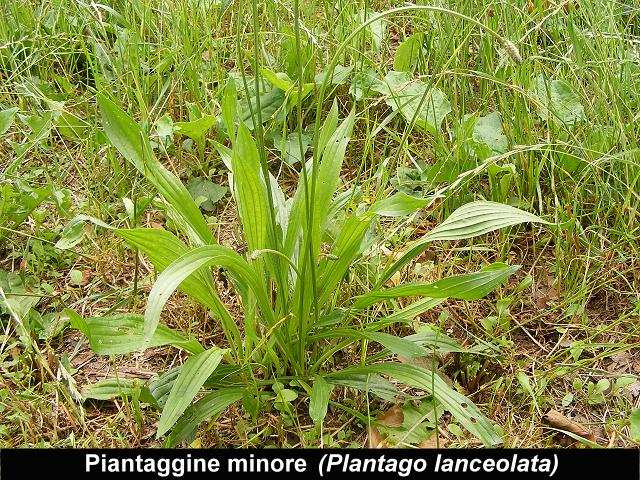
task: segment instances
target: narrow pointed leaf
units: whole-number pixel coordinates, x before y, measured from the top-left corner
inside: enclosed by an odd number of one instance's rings
[[[388,280],[394,274],[427,249],[429,243],[433,241],[470,239],[505,227],[527,222],[549,224],[537,216],[511,206],[494,202],[482,201],[477,201],[465,205],[457,209],[441,224],[427,234],[421,239],[413,243],[403,255],[384,271],[378,282],[378,287]]]
[[[189,406],[207,379],[217,367],[222,359],[227,350],[215,347],[190,357],[182,366],[179,374],[173,385],[162,412],[159,422],[156,436],[159,437],[163,435],[170,429]]]
[[[143,340],[144,316],[136,314],[121,314],[105,317],[90,317],[79,322],[75,316],[71,318],[71,326],[83,332],[88,339],[92,350],[99,355],[117,355],[130,353],[138,350]],[[151,339],[147,344],[147,348],[170,345],[180,348],[192,353],[198,353],[204,350],[196,339],[186,337],[163,325],[158,325]]]
[[[117,105],[102,94],[98,94],[97,99],[102,116],[102,120],[105,132],[111,142],[126,160],[130,162],[158,191],[167,203],[168,213],[185,232],[195,244],[206,244],[213,243],[213,237],[203,216],[186,188],[175,175],[168,170],[155,158],[148,139],[140,127]]]
[[[149,341],[152,337],[158,324],[163,307],[171,295],[181,283],[199,269],[215,265],[228,269],[235,278],[244,285],[252,290],[264,317],[269,325],[274,324],[274,316],[263,284],[260,279],[256,276],[255,271],[246,261],[235,252],[229,248],[217,245],[210,245],[194,249],[180,257],[165,269],[157,279],[149,295],[147,307],[145,311],[145,322],[144,333],[145,341]]]
[[[111,400],[117,398],[124,398],[131,397],[138,394],[141,401],[156,406],[155,398],[150,393],[149,388],[141,384],[141,380],[136,379],[116,378],[112,378],[99,381],[95,383],[87,385],[83,388],[81,394],[84,399],[105,400]]]
[[[452,388],[436,373],[415,365],[392,363],[384,363],[347,370],[350,372],[363,374],[372,373],[387,375],[404,384],[430,393],[437,399],[444,408],[452,414],[461,425],[483,442],[485,446],[491,447],[500,444],[502,440],[493,424],[483,415],[477,406],[466,397]]]
[[[174,125],[175,131],[188,137],[197,142],[201,142],[206,134],[213,126],[216,123],[217,117],[213,115],[204,115],[203,117],[187,122],[176,122]]]
[[[116,229],[116,234],[122,238],[131,246],[138,249],[149,258],[157,272],[162,272],[176,260],[188,251],[187,246],[171,232],[161,229],[137,228],[133,229]],[[240,333],[236,324],[226,307],[215,292],[214,282],[210,272],[204,268],[195,272],[184,280],[180,286],[181,291],[192,297],[206,307],[214,312],[221,323],[224,331],[231,344],[237,349],[241,346]]]
[[[387,379],[377,374],[369,372],[361,373],[342,370],[342,371],[333,373],[327,377],[327,381],[332,384],[356,389],[366,393],[371,393],[384,400],[390,402],[395,400],[400,394],[397,388]]]
[[[326,415],[332,387],[325,379],[317,375],[315,378],[310,397],[309,414],[314,423],[318,424],[322,423]]]
[[[380,344],[395,354],[409,358],[428,355],[430,352],[415,342],[386,333],[377,331],[361,330],[342,328],[328,330],[315,335],[311,338],[341,338],[339,339],[351,338],[355,340],[369,340]]]
[[[409,215],[429,205],[433,200],[432,198],[416,197],[403,192],[399,192],[391,196],[380,200],[372,205],[371,210],[375,213],[381,216],[392,217],[400,217]]]
[[[546,221],[535,215],[506,204],[484,201],[477,201],[465,205],[455,210],[446,220],[427,234],[430,241],[445,240],[458,240],[471,238],[491,232],[505,227],[527,222],[549,224]]]
[[[433,298],[452,298],[464,300],[476,300],[485,296],[501,284],[511,275],[521,267],[511,266],[498,262],[473,273],[448,277],[432,283],[419,283],[407,284],[385,289],[375,290],[356,298],[353,308],[360,309],[365,308],[382,300],[413,296],[423,296]]]
[[[191,437],[199,424],[221,413],[232,404],[240,400],[243,396],[244,388],[231,387],[219,389],[208,393],[188,408],[176,423],[166,441],[167,446],[172,447],[185,440]]]
[[[3,135],[11,126],[14,120],[15,114],[19,111],[19,107],[12,107],[7,109],[0,111],[0,135]]]

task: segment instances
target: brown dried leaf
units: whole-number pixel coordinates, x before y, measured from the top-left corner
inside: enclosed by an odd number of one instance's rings
[[[550,425],[561,430],[564,430],[573,433],[589,440],[595,443],[595,438],[594,434],[581,424],[567,417],[563,414],[556,410],[552,409],[544,416],[544,420]]]
[[[404,416],[401,406],[395,405],[378,417],[377,421],[383,425],[396,428],[402,426],[404,420]],[[385,444],[385,439],[375,426],[371,425],[368,430],[367,443],[367,448],[384,448],[389,446]]]
[[[435,435],[433,435],[416,446],[419,448],[426,449],[444,448],[447,443],[447,439],[443,437],[439,437]]]

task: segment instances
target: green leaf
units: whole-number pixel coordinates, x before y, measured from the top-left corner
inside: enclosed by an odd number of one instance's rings
[[[66,250],[72,248],[78,244],[83,240],[85,233],[85,223],[81,218],[75,217],[63,230],[60,239],[56,242],[55,247],[62,250]]]
[[[315,424],[321,424],[326,416],[332,387],[325,379],[317,375],[314,380],[312,391],[310,396],[309,415]]]
[[[187,360],[182,366],[179,374],[173,385],[162,412],[158,425],[156,437],[160,437],[170,430],[182,414],[183,414],[207,379],[217,367],[222,359],[227,350],[214,347],[212,348],[191,356]]]
[[[369,372],[361,373],[343,370],[338,372],[331,373],[326,379],[330,384],[353,388],[368,393],[370,392],[383,400],[391,402],[395,400],[400,393],[394,385],[382,376]]]
[[[176,176],[167,170],[154,156],[149,141],[138,125],[119,107],[104,95],[99,92],[97,99],[101,112],[104,129],[110,141],[123,156],[127,160],[155,186],[158,191],[166,201],[169,215],[174,220],[193,242],[199,245],[214,243],[212,234],[203,216],[188,191]]]
[[[131,353],[138,350],[142,344],[143,336],[144,316],[137,314],[118,314],[113,316],[97,317],[90,317],[81,321],[75,316],[71,316],[71,326],[83,332],[88,339],[92,350],[99,355],[115,355]],[[202,352],[203,348],[196,339],[186,337],[163,325],[159,324],[147,346],[148,348],[169,345],[194,353]]]
[[[19,111],[19,107],[12,107],[7,109],[0,111],[0,135],[6,133],[13,123],[15,116],[15,114]]]
[[[406,402],[402,407],[402,415],[403,419],[402,424],[398,427],[386,425],[382,422],[376,422],[376,426],[381,433],[387,433],[387,439],[394,441],[396,447],[405,447],[408,445],[416,445],[429,438],[435,433],[435,429],[438,421],[444,412],[444,408],[439,408],[437,401],[432,399],[426,399],[418,403],[411,401]]]
[[[194,249],[177,259],[159,275],[149,295],[145,316],[144,337],[146,341],[150,341],[157,327],[162,309],[171,295],[181,283],[199,269],[214,265],[227,268],[237,280],[253,291],[259,306],[268,325],[274,325],[274,315],[271,309],[267,294],[261,279],[256,276],[255,271],[247,262],[234,251],[226,247],[215,245],[210,245]]]
[[[383,332],[364,330],[359,330],[348,328],[333,328],[313,336],[313,338],[341,338],[364,339],[379,343],[392,352],[397,355],[409,358],[424,356],[430,354],[427,350],[415,342],[389,334]]]
[[[353,65],[345,66],[340,64],[335,66],[331,79],[331,84],[336,85],[340,85],[345,84],[348,80],[352,72],[354,67]],[[317,74],[314,80],[319,85],[325,81],[327,73],[328,72],[324,71],[318,74]]]
[[[294,84],[286,73],[282,72],[276,73],[269,69],[263,67],[261,70],[262,77],[273,86],[281,90],[286,92],[294,86]]]
[[[172,387],[180,372],[181,366],[177,366],[158,375],[151,379],[148,386],[151,394],[155,400],[158,407],[160,408],[164,407]]]
[[[442,122],[447,114],[451,112],[451,105],[445,94],[437,88],[429,86],[420,80],[415,80],[406,72],[389,71],[382,82],[373,86],[373,89],[386,96],[386,103],[395,110],[399,110],[407,122],[411,122],[415,120],[415,124],[431,133],[437,132],[441,127]]]
[[[366,233],[370,228],[372,222],[373,216],[369,214],[359,216],[355,215],[347,218],[342,227],[330,251],[331,257],[322,260],[319,271],[319,277],[320,305],[326,304],[335,293],[337,286],[344,277],[350,266],[358,257],[360,253],[362,243]]]
[[[394,58],[394,71],[412,71],[415,67],[422,53],[424,40],[424,35],[422,32],[418,32],[405,39],[397,48]]]
[[[138,249],[148,257],[157,271],[161,272],[189,250],[185,244],[170,232],[160,229],[138,228],[134,229],[116,229],[116,234],[122,238],[131,246]],[[238,349],[241,344],[240,335],[237,325],[225,306],[216,294],[213,279],[210,272],[202,269],[187,277],[180,285],[180,289],[185,293],[191,296],[209,309],[214,311],[220,320],[225,334],[234,348]]]
[[[508,149],[508,140],[503,131],[501,117],[499,112],[492,112],[483,117],[479,117],[476,121],[473,130],[472,137],[475,142],[485,145],[490,149],[493,154],[498,154],[505,153]]]
[[[284,137],[278,134],[274,138],[274,146],[280,150],[282,159],[289,165],[293,166],[299,163],[303,163],[304,157],[310,146],[312,141],[312,135],[303,132],[300,137],[296,131]]]
[[[132,247],[138,249],[147,256],[157,271],[161,272],[180,257],[189,251],[188,247],[172,233],[164,229],[148,228],[136,228],[132,229],[118,229],[114,232]],[[215,303],[212,298],[214,286],[212,277],[209,272],[201,271],[191,276],[181,284],[181,290],[199,301],[208,308],[217,309]]]
[[[235,138],[235,121],[237,114],[237,93],[234,79],[230,77],[224,89],[221,103],[223,120],[226,127],[228,137],[232,142]],[[219,145],[216,141],[216,147]]]
[[[121,397],[124,398],[133,396],[139,393],[141,401],[152,405],[156,405],[156,401],[147,387],[143,386],[140,381],[136,379],[116,378],[112,378],[99,381],[95,383],[87,385],[83,388],[81,394],[83,399],[110,400]]]
[[[633,441],[640,444],[640,408],[631,412],[630,419],[630,436]]]
[[[413,243],[403,255],[384,271],[378,282],[378,286],[384,283],[395,273],[424,251],[432,241],[457,240],[473,238],[502,228],[526,222],[549,224],[537,216],[508,205],[492,202],[478,201],[469,203],[457,209],[442,223],[419,240]]]
[[[442,223],[427,234],[429,241],[458,240],[471,238],[491,232],[505,227],[527,222],[549,224],[538,216],[508,205],[494,202],[479,201],[469,203],[457,209]]]
[[[9,315],[15,322],[18,335],[25,349],[29,352],[32,348],[31,331],[29,316],[31,309],[36,307],[43,295],[29,283],[18,274],[0,269],[0,313]]]
[[[412,214],[418,210],[423,208],[430,204],[433,200],[432,198],[416,197],[403,192],[397,192],[397,193],[389,197],[380,200],[374,203],[371,208],[371,211],[381,216],[394,217],[401,217]]]
[[[405,340],[411,341],[423,347],[429,351],[434,350],[443,354],[452,352],[481,354],[488,355],[496,353],[497,348],[490,344],[484,343],[468,348],[461,346],[457,341],[429,325],[421,325],[415,334],[404,337]]]
[[[419,315],[427,311],[444,302],[447,299],[442,299],[422,298],[397,311],[380,320],[380,322],[386,325],[390,325],[396,323],[403,323],[408,324]]]
[[[323,151],[317,174],[315,197],[313,201],[314,215],[311,236],[314,255],[319,251],[321,239],[325,231],[329,211],[328,206],[339,184],[340,178],[340,173],[350,135],[355,121],[355,113],[352,109],[350,113],[336,129],[330,137]]]
[[[483,268],[479,271],[473,273],[448,277],[432,283],[419,284],[415,283],[401,285],[387,289],[375,290],[356,298],[353,308],[358,309],[365,308],[382,300],[413,296],[423,296],[433,298],[452,298],[464,300],[476,300],[485,296],[505,281],[521,267],[511,266],[498,262]]]
[[[174,123],[174,131],[190,138],[197,143],[201,143],[203,140],[205,135],[214,125],[216,123],[217,117],[213,115],[205,115],[200,118],[186,122],[178,122]]]
[[[224,388],[212,391],[208,393],[192,405],[188,407],[176,423],[166,440],[166,446],[172,447],[194,435],[197,426],[201,423],[221,413],[232,404],[242,399],[245,389],[234,387],[232,388]]]
[[[365,30],[375,49],[379,51],[386,36],[386,21],[384,17],[381,17],[369,23],[365,28]],[[379,13],[372,10],[358,12],[355,16],[355,21],[361,24],[379,15]]]
[[[55,122],[55,127],[59,133],[69,140],[76,141],[82,141],[89,137],[89,133],[92,127],[88,123],[75,115],[65,111],[63,111],[58,117]]]
[[[240,125],[232,154],[233,191],[237,206],[238,214],[242,223],[244,236],[250,251],[268,248],[273,248],[268,241],[269,221],[270,214],[268,208],[268,195],[265,183],[260,168],[260,159],[256,144],[246,126]]]
[[[155,133],[161,144],[164,146],[168,145],[172,141],[173,135],[175,129],[174,125],[173,120],[167,113],[161,117],[155,122]]]
[[[262,92],[260,96],[260,101],[262,121],[264,123],[271,119],[284,103],[285,101],[285,92],[278,88],[273,88],[267,92]],[[251,114],[256,115],[257,102],[254,96],[248,101],[242,102],[240,106],[239,117],[242,122],[251,130],[255,129],[254,120]]]
[[[203,177],[196,177],[191,179],[187,185],[187,189],[200,208],[206,211],[213,211],[216,203],[218,203],[226,194],[228,190],[227,188],[219,185]]]
[[[408,386],[431,393],[441,405],[455,417],[457,421],[489,447],[499,445],[502,441],[493,425],[469,399],[452,388],[438,374],[415,365],[392,363],[385,363],[356,368],[347,370],[360,373],[375,373],[387,375]]]
[[[372,90],[381,83],[376,71],[369,67],[367,67],[358,71],[353,75],[349,91],[356,101],[359,101],[370,96]]]
[[[571,90],[571,86],[566,82],[562,80],[547,80],[543,74],[539,74],[534,81],[532,91],[533,96],[538,100],[538,113],[543,120],[559,120],[565,124],[571,126],[578,122],[587,120],[584,109],[579,97]]]

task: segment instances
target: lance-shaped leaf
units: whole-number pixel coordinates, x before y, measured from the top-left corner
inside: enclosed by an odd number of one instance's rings
[[[184,135],[190,138],[199,144],[203,142],[205,134],[216,124],[217,117],[213,115],[205,115],[200,118],[191,121],[183,122],[175,122],[174,127],[175,131]]]
[[[421,31],[412,35],[405,40],[397,47],[394,59],[394,70],[399,71],[412,71],[417,64],[424,50],[423,43],[424,45],[425,35]]]
[[[331,392],[333,386],[320,376],[316,376],[313,385],[310,397],[309,410],[309,414],[314,423],[318,424],[322,423],[326,415]]]
[[[424,347],[428,350],[435,350],[440,353],[459,352],[457,353],[495,354],[497,347],[488,343],[483,342],[470,348],[466,348],[461,345],[454,339],[428,325],[422,325],[415,334],[404,337],[405,340],[413,342]]]
[[[136,228],[134,229],[118,229],[114,232],[126,241],[131,246],[138,249],[148,257],[156,270],[160,273],[189,250],[187,246],[171,232],[161,229]],[[213,280],[210,272],[203,269],[194,273],[184,280],[180,287],[183,292],[192,297],[214,312],[220,320],[223,329],[230,343],[238,350],[241,344],[240,333],[234,320],[216,293]]]
[[[511,266],[498,262],[473,273],[448,277],[432,283],[416,283],[400,285],[392,288],[375,290],[356,298],[353,308],[358,309],[365,308],[382,300],[413,296],[421,296],[433,298],[453,298],[463,300],[475,300],[484,297],[502,283],[511,275],[521,267]]]
[[[182,282],[199,269],[214,265],[228,269],[236,279],[248,288],[252,290],[257,302],[268,325],[273,325],[274,317],[264,285],[256,275],[254,269],[239,255],[231,249],[218,245],[209,245],[194,249],[180,257],[165,269],[158,277],[149,295],[147,307],[145,311],[145,318],[144,335],[145,341],[150,341],[159,322],[161,311],[169,298]]]
[[[278,88],[273,88],[268,91],[261,93],[259,99],[261,110],[262,123],[266,122],[274,116],[277,111],[281,108],[285,100],[285,92]],[[255,127],[254,121],[258,120],[256,115],[257,107],[256,97],[252,97],[251,99],[242,101],[239,106],[239,116],[241,121],[252,131]]]
[[[320,298],[320,304],[325,304],[335,292],[337,286],[343,278],[350,266],[359,255],[364,236],[371,226],[373,215],[369,214],[359,216],[351,216],[345,222],[331,250],[331,257],[322,260],[320,267],[320,278],[319,282]]]
[[[356,340],[369,340],[380,344],[395,354],[409,358],[429,355],[429,351],[413,341],[382,332],[365,330],[359,330],[348,328],[338,328],[336,329],[330,329],[314,335],[309,338],[350,338]]]
[[[19,107],[12,107],[7,109],[0,111],[0,135],[3,135],[11,126],[14,120],[15,114],[19,111]]]
[[[494,202],[482,201],[476,201],[462,206],[457,209],[442,223],[419,240],[412,244],[403,255],[384,271],[377,284],[378,288],[394,274],[425,250],[430,242],[440,240],[457,240],[473,238],[505,227],[527,222],[549,224],[537,216],[511,206]]]
[[[409,215],[429,205],[433,200],[432,198],[418,197],[410,195],[404,192],[397,192],[396,194],[378,201],[372,205],[371,210],[375,213],[381,216],[392,217],[400,217]]]
[[[110,378],[91,384],[85,386],[81,392],[83,399],[106,400],[111,400],[120,397],[125,398],[136,396],[143,402],[157,407],[157,403],[147,386],[143,385],[141,381],[137,379],[115,378]]]
[[[189,406],[196,395],[207,379],[217,367],[222,359],[227,350],[214,347],[191,357],[183,364],[179,374],[172,387],[163,409],[161,417],[159,421],[156,436],[159,437],[163,435],[170,429]]]
[[[355,114],[353,110],[336,129],[324,148],[317,174],[315,197],[312,203],[314,213],[311,237],[314,254],[319,250],[321,239],[325,231],[329,209],[327,208],[339,184],[340,178],[340,173],[350,135],[354,124]]]
[[[400,393],[393,383],[380,375],[370,372],[359,372],[343,370],[344,371],[335,372],[327,375],[326,380],[332,384],[356,389],[366,393],[371,393],[386,401],[394,401]]]
[[[508,205],[494,202],[482,201],[469,203],[457,209],[442,223],[427,234],[430,241],[443,240],[458,240],[471,238],[513,225],[527,222],[549,224],[538,216]]]
[[[233,188],[239,216],[242,223],[245,239],[250,251],[273,247],[268,240],[269,224],[268,195],[265,183],[260,168],[260,159],[256,144],[246,126],[241,124],[238,129],[237,138],[232,153],[232,172],[234,177]]]
[[[71,326],[83,332],[88,339],[92,350],[99,355],[115,355],[131,353],[139,349],[143,339],[144,316],[137,314],[123,314],[101,317],[92,317],[84,319],[75,314],[70,316]],[[164,325],[158,325],[150,340],[146,345],[147,348],[170,345],[180,348],[192,353],[198,353],[204,350],[196,339],[186,337]]]
[[[232,404],[238,401],[242,398],[244,392],[244,388],[232,387],[234,388],[223,388],[208,393],[188,408],[176,423],[166,441],[167,446],[172,447],[193,435],[198,425],[203,422],[221,413]]]
[[[147,137],[139,126],[117,105],[102,94],[98,94],[97,99],[101,112],[104,129],[110,141],[123,156],[128,161],[152,183],[167,203],[168,213],[196,245],[213,243],[213,236],[203,216],[188,191],[178,178],[163,166],[155,157]]]
[[[477,406],[466,397],[452,388],[436,373],[415,365],[392,363],[384,363],[351,369],[343,371],[363,374],[372,373],[387,375],[404,384],[431,393],[441,405],[455,417],[458,422],[483,442],[485,446],[494,446],[500,444],[502,440],[493,424],[483,415]]]

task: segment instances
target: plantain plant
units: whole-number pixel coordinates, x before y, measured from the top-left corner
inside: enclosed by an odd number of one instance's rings
[[[431,200],[400,193],[381,199],[365,209],[351,209],[348,195],[338,193],[340,171],[354,123],[354,112],[341,120],[335,103],[314,137],[313,158],[302,169],[297,190],[289,199],[266,167],[266,161],[247,126],[238,118],[235,87],[231,81],[224,90],[221,105],[223,125],[230,140],[230,147],[217,146],[230,170],[230,183],[246,246],[243,254],[218,244],[195,202],[180,180],[156,159],[146,134],[122,109],[104,95],[97,95],[105,132],[118,151],[156,188],[177,231],[154,228],[112,228],[126,243],[148,257],[159,274],[150,293],[144,315],[130,313],[104,317],[82,318],[75,314],[72,324],[86,335],[94,352],[105,355],[124,354],[162,345],[172,345],[190,354],[184,363],[143,384],[114,379],[101,382],[88,388],[86,396],[104,399],[129,394],[162,410],[156,436],[166,436],[166,445],[173,445],[193,435],[198,424],[216,415],[235,402],[241,402],[246,410],[256,416],[264,389],[281,390],[285,382],[309,396],[309,415],[316,424],[323,424],[334,386],[347,386],[389,400],[398,396],[397,383],[431,394],[441,410],[445,410],[486,445],[500,444],[500,435],[479,408],[417,359],[439,352],[460,351],[461,347],[444,335],[427,328],[405,338],[388,333],[390,326],[407,324],[419,314],[448,299],[473,300],[486,296],[519,268],[496,262],[472,273],[444,278],[432,283],[410,283],[387,287],[389,279],[428,247],[429,242],[469,239],[506,226],[527,222],[544,222],[538,217],[510,206],[480,200],[463,206],[383,268],[365,292],[351,299],[344,282],[369,245],[369,234],[381,217],[402,217],[427,206]],[[225,333],[226,345],[201,345],[196,339],[171,329],[160,322],[164,305],[177,288],[207,308]],[[212,266],[230,279],[243,311],[236,319],[216,292]],[[332,359],[334,354],[360,343],[363,353],[359,365],[341,366]],[[418,299],[404,308],[385,314],[391,301],[408,297]],[[369,343],[380,345],[370,354]]]

